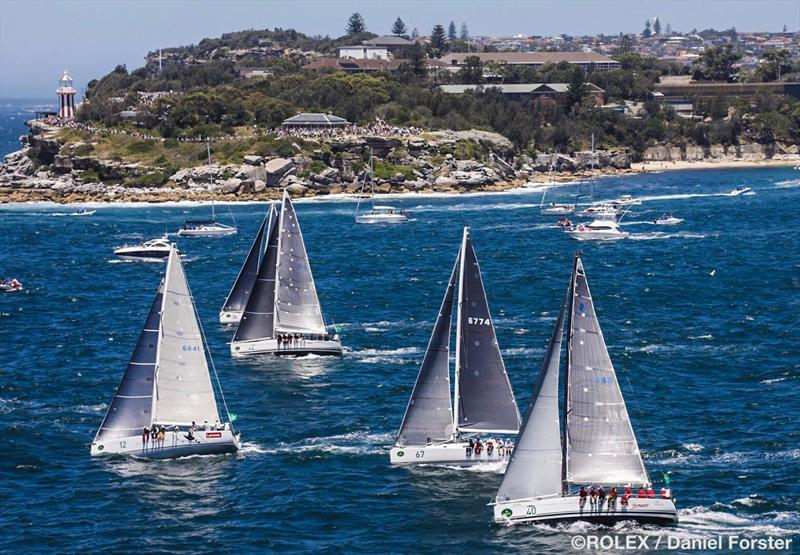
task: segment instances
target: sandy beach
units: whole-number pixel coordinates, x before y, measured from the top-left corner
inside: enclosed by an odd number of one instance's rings
[[[725,169],[771,167],[793,167],[800,166],[800,156],[789,159],[747,160],[725,159],[716,160],[708,159],[697,161],[681,161],[649,162],[631,163],[631,169],[634,172],[647,172],[664,171],[712,169]]]

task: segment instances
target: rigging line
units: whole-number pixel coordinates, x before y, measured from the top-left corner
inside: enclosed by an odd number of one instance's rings
[[[234,425],[231,419],[230,414],[214,362],[204,331],[188,281],[188,279],[185,279],[188,295],[191,300],[194,314],[197,320],[201,335],[202,340],[208,355],[208,360],[210,361],[220,395],[221,400],[231,428],[232,433],[235,433]]]

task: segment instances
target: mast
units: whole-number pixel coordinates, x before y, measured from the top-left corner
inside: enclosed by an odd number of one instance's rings
[[[564,407],[562,425],[562,458],[561,469],[562,495],[568,495],[569,491],[569,486],[567,478],[568,442],[567,416],[570,410],[569,403],[569,371],[571,358],[571,354],[573,330],[573,320],[572,316],[575,292],[575,279],[580,251],[577,251],[574,258],[572,273],[570,280],[567,307],[567,315],[569,322],[566,328],[568,330],[567,345],[565,357],[564,395],[563,404]]]
[[[459,251],[459,267],[458,290],[456,342],[454,381],[453,420],[453,437],[456,438],[459,433],[458,423],[460,414],[459,383],[461,352],[461,343],[462,325],[461,318],[464,290],[464,257],[469,228],[464,226],[461,249]]]
[[[210,143],[211,142],[207,141],[207,148],[208,164],[210,168],[212,162],[211,160]],[[215,223],[215,209],[214,200],[213,197],[211,202],[212,206],[212,222]],[[211,177],[211,183],[213,186],[213,173],[210,173]]]
[[[281,205],[281,211],[278,216],[277,227],[277,231],[278,235],[277,244],[275,264],[275,283],[273,289],[273,331],[272,335],[274,338],[276,334],[275,332],[278,315],[278,299],[279,287],[281,286],[278,274],[278,268],[280,264],[283,233],[283,222],[286,209],[286,200],[288,193],[284,188],[284,192]]]

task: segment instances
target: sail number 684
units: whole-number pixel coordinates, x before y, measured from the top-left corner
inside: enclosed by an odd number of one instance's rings
[[[468,320],[468,324],[473,325],[484,325],[488,326],[491,325],[490,319],[488,318],[469,317]]]

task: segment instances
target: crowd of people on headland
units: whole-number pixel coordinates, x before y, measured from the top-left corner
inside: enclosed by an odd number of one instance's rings
[[[417,136],[423,132],[421,128],[390,125],[379,117],[373,122],[367,125],[361,126],[354,124],[338,127],[282,127],[260,130],[249,134],[182,137],[173,138],[179,142],[198,143],[254,139],[268,135],[272,135],[283,138],[315,139],[354,136],[368,136],[401,137]],[[43,121],[49,125],[102,135],[121,135],[143,140],[164,142],[167,138],[130,129],[100,127],[86,123],[58,118],[48,118]]]

